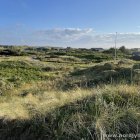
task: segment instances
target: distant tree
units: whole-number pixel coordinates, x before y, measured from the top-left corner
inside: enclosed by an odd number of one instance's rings
[[[112,54],[114,54],[115,50],[114,48],[109,48],[109,49],[104,51],[103,53]]]
[[[127,52],[126,51],[126,50],[125,46],[122,46],[118,49],[123,53]]]
[[[118,49],[123,53],[128,54],[129,52],[128,48],[127,50],[125,46],[122,46]]]

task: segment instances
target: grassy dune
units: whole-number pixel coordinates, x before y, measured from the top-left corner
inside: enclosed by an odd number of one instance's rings
[[[107,134],[138,134],[140,129],[140,90],[139,86],[140,80],[140,66],[139,62],[127,59],[117,60],[115,64],[111,59],[111,55],[106,58],[107,54],[92,52],[88,53],[66,52],[70,54],[60,54],[53,52],[31,52],[26,56],[1,56],[0,59],[0,131],[0,140],[69,140],[108,140]],[[118,140],[118,136],[110,139]]]
[[[139,87],[134,85],[120,85],[114,86],[109,85],[107,86],[98,87],[94,89],[86,90],[78,88],[79,89],[71,90],[66,92],[48,91],[41,93],[43,94],[34,95],[31,93],[23,97],[18,95],[0,97],[0,103],[1,109],[0,111],[1,125],[0,139],[50,139],[88,139],[95,139],[99,140],[107,134],[116,134],[120,133],[125,134],[132,133],[136,134],[139,130],[140,120],[140,109],[139,111],[140,103],[140,98]]]

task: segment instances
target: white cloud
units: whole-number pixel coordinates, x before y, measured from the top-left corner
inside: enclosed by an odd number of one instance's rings
[[[125,45],[125,46],[130,48],[131,47],[139,47],[140,43],[140,33],[118,33],[117,38],[117,46],[120,47],[120,46]],[[95,35],[97,34],[92,35],[92,38],[90,44],[92,44],[93,47],[97,47],[95,46],[102,47],[100,46],[105,47],[113,47],[115,42],[115,33],[106,33],[104,34],[99,34]]]
[[[27,44],[28,45],[45,46],[49,45],[56,46],[60,46],[64,47],[68,46],[75,47],[83,47],[87,48],[96,47],[103,47],[107,48],[112,47],[114,46],[115,38],[115,33],[109,33],[99,34],[96,32],[91,28],[84,29],[76,28],[58,28],[54,29],[38,30],[37,31],[33,30],[28,30],[24,28],[21,26],[16,26],[16,31],[15,28],[14,28],[10,30],[8,29],[10,28],[0,29],[0,44],[14,44],[23,45]],[[136,32],[132,33],[118,33],[117,40],[117,47],[119,47],[123,45],[130,48],[133,47],[140,47],[140,32]]]
[[[60,29],[62,28],[58,28],[54,29],[42,30],[34,32],[34,37],[35,35],[38,39],[38,37],[44,39],[42,38],[46,38],[48,40],[56,41],[69,42],[71,41],[80,39],[82,37],[90,34],[93,33],[93,29],[88,29],[72,28],[66,28]]]

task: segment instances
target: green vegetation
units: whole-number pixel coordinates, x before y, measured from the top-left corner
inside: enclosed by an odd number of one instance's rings
[[[131,50],[127,50],[124,46],[117,50],[119,58],[121,58],[114,62],[113,57],[113,49],[101,51],[96,51],[88,49],[74,49],[70,48],[66,49],[44,48],[34,48],[26,46],[0,46],[0,107],[1,105],[0,114],[0,139],[3,140],[11,139],[16,140],[16,139],[53,140],[79,140],[83,139],[90,140],[104,140],[109,139],[118,140],[118,137],[106,137],[110,135],[122,134],[139,134],[140,122],[140,96],[139,92],[140,74],[140,62],[138,61],[131,60]],[[128,140],[135,138],[127,137]]]

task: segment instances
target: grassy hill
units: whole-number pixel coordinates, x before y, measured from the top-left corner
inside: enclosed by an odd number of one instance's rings
[[[3,140],[31,139],[38,140],[51,140],[55,139],[62,140],[79,140],[83,139],[90,140],[96,140],[113,139],[118,140],[118,135],[133,134],[132,136],[125,139],[132,139],[139,133],[140,123],[140,95],[139,91],[140,73],[140,63],[129,59],[123,56],[123,57],[115,62],[111,57],[111,54],[109,55],[103,52],[95,52],[87,51],[81,53],[81,50],[74,50],[58,53],[53,50],[43,49],[36,49],[25,47],[21,48],[12,48],[14,55],[8,55],[2,54],[0,57],[0,107],[1,105],[0,114],[0,139]],[[14,53],[20,49],[19,53]],[[3,51],[5,48],[1,48]]]

